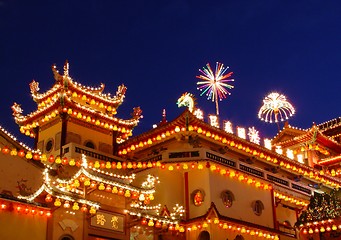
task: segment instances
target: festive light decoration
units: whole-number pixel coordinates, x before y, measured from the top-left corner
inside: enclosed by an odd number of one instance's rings
[[[295,113],[295,109],[294,108],[289,101],[287,101],[286,97],[283,95],[276,92],[273,92],[266,96],[263,101],[263,104],[258,113],[258,117],[263,121],[272,123],[273,121],[277,123],[278,121],[282,121],[286,120],[290,117]]]
[[[38,105],[38,109],[26,116],[22,115],[22,110],[20,105],[16,103],[13,104],[12,109],[15,120],[20,127],[20,131],[30,137],[35,137],[35,128],[53,120],[64,113],[78,120],[93,124],[98,127],[113,130],[120,133],[117,141],[121,142],[127,139],[131,134],[132,128],[136,126],[142,116],[142,110],[138,107],[133,109],[132,119],[126,120],[119,119],[115,117],[117,107],[122,103],[125,96],[126,88],[124,85],[119,86],[115,96],[111,98],[110,94],[102,94],[105,86],[103,83],[99,88],[94,88],[86,87],[72,80],[69,74],[69,65],[67,61],[64,66],[64,75],[59,74],[59,73],[54,65],[52,69],[56,83],[50,90],[43,94],[39,92],[39,83],[34,81],[30,84],[31,94],[34,100]]]
[[[282,193],[276,190],[274,190],[274,197],[275,197],[286,202],[288,202],[294,204],[298,206],[304,206],[304,207],[308,206],[309,202],[309,201],[301,199],[285,193]]]
[[[326,193],[319,193],[315,192],[313,196],[311,197],[310,202],[306,210],[303,211],[299,217],[295,225],[301,227],[305,224],[309,225],[310,223],[339,218],[341,215],[341,201],[338,197],[338,190],[331,190],[330,194]]]
[[[201,95],[206,94],[208,100],[212,100],[216,105],[216,115],[219,115],[219,111],[218,100],[222,101],[221,100],[231,94],[227,89],[231,89],[235,87],[227,83],[235,80],[228,78],[232,76],[233,72],[228,72],[230,73],[225,74],[229,67],[225,67],[222,63],[217,62],[216,65],[215,72],[213,72],[209,63],[206,64],[206,67],[198,70],[203,74],[195,77],[204,81],[197,82],[198,90],[202,91]]]
[[[187,92],[183,94],[182,95],[177,101],[177,105],[178,107],[182,107],[184,106],[188,107],[189,111],[193,113],[194,112],[196,103],[194,95],[190,93]]]
[[[258,131],[253,127],[251,128],[249,128],[248,131],[248,136],[250,140],[250,142],[252,142],[258,144],[260,143],[259,131]]]

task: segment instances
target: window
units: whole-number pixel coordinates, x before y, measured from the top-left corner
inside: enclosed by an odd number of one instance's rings
[[[92,149],[95,149],[95,146],[93,142],[89,140],[85,142],[85,146]]]
[[[70,235],[63,235],[58,239],[61,240],[74,240],[74,238]]]
[[[264,203],[263,205],[262,201],[258,200],[254,201],[253,201],[251,205],[252,208],[255,215],[256,214],[258,216],[260,216],[261,215],[263,210],[264,210]]]
[[[210,233],[207,231],[202,231],[199,235],[197,240],[210,240]]]
[[[237,235],[234,240],[244,240],[244,237],[241,235]]]
[[[230,208],[232,206],[234,199],[235,201],[234,196],[232,192],[228,190],[226,190],[221,193],[221,198],[223,203],[225,207]]]
[[[192,199],[195,206],[201,206],[204,201],[205,194],[203,190],[197,189],[198,190],[194,190],[191,195],[192,195]]]
[[[53,139],[49,139],[46,143],[45,147],[45,151],[48,153],[52,151],[53,147]]]

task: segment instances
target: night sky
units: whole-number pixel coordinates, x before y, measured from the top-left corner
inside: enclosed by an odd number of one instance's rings
[[[40,83],[40,92],[47,91],[54,83],[50,65],[56,64],[61,72],[66,58],[70,64],[70,75],[76,82],[95,87],[102,83],[106,84],[105,92],[115,93],[119,84],[124,83],[128,88],[125,100],[118,110],[118,117],[129,118],[134,106],[142,107],[144,117],[134,131],[134,135],[151,129],[153,124],[161,120],[162,109],[166,109],[168,122],[178,116],[185,109],[177,107],[176,100],[186,91],[196,95],[198,106],[207,114],[215,114],[215,105],[200,94],[196,86],[198,70],[208,63],[214,66],[217,61],[229,66],[235,80],[231,96],[219,103],[221,120],[230,120],[235,126],[254,127],[260,131],[261,137],[272,137],[277,131],[277,125],[261,122],[256,115],[262,104],[262,99],[272,91],[277,91],[285,95],[296,108],[296,114],[288,121],[291,125],[303,128],[309,128],[313,122],[320,123],[340,116],[341,64],[341,0],[255,0],[187,1],[183,0],[155,1],[106,0],[80,1],[61,0],[49,1],[0,0],[0,50],[1,114],[0,125],[28,144],[31,140],[21,134],[12,116],[11,105],[15,102],[21,103],[25,115],[37,108],[30,95],[29,83],[34,79]]]

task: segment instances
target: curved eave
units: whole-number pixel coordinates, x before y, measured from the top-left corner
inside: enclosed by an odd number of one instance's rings
[[[180,222],[183,224],[192,224],[198,221],[202,222],[208,219],[212,219],[212,215],[213,216],[219,219],[219,220],[229,222],[233,224],[243,225],[243,226],[261,230],[275,234],[279,234],[282,233],[273,228],[271,228],[253,223],[244,221],[239,219],[232,218],[221,214],[218,210],[214,202],[213,203],[212,201],[210,206],[205,214],[194,218],[182,221]]]
[[[105,95],[102,95],[101,92],[103,91],[94,91],[87,87],[82,86],[81,84],[75,83],[71,80],[70,79],[68,90],[76,92],[86,96],[97,101],[103,102],[103,103],[108,105],[113,106],[116,108],[122,104],[124,98],[124,94],[122,97],[113,96],[115,97],[110,97],[110,98]]]
[[[65,98],[65,106],[63,107],[69,107],[76,110],[88,115],[95,116],[100,119],[104,119],[102,120],[104,121],[111,124],[115,124],[123,126],[130,128],[133,128],[138,124],[139,120],[140,119],[135,119],[125,120],[117,118],[114,118],[110,116],[104,114],[98,111],[94,111],[93,109],[86,107],[83,106],[78,103],[77,103],[72,100],[67,96]]]
[[[43,109],[39,110],[39,109],[25,116],[17,117],[15,117],[15,120],[17,124],[21,126],[37,121],[49,112],[51,112],[58,108],[60,106],[60,102],[59,99],[57,99],[51,104],[50,104]]]
[[[32,94],[32,97],[35,102],[39,103],[44,101],[50,97],[52,97],[57,93],[61,91],[61,85],[58,83],[56,83],[52,88],[44,93],[38,93]]]
[[[190,111],[186,109],[184,112],[172,121],[168,122],[150,130],[150,131],[141,134],[135,137],[129,139],[119,146],[119,150],[129,146],[133,144],[137,144],[141,141],[145,141],[153,136],[155,136],[176,126],[185,124],[185,121],[186,115],[190,117],[190,116],[194,116],[193,117],[191,120],[191,124],[195,123],[196,122],[202,122],[201,120],[195,117]]]
[[[280,162],[284,162],[308,172],[314,172],[315,174],[319,174],[318,170],[310,167],[298,162],[291,159],[283,155],[281,155],[262,146],[254,143],[218,128],[212,126],[205,122],[200,120],[187,110],[185,110],[181,115],[174,120],[165,124],[146,133],[140,135],[136,137],[130,139],[121,144],[118,149],[119,151],[128,148],[132,145],[137,145],[141,141],[143,142],[167,130],[176,126],[183,128],[187,125],[197,125],[198,129],[200,127],[205,129],[207,133],[208,131],[212,134],[221,136],[221,138],[226,138],[226,139],[235,143],[235,147],[232,147],[234,151],[239,152],[243,154],[247,154],[243,150],[239,150],[236,146],[240,144],[251,149],[270,157],[278,159],[278,163],[268,163],[280,166]],[[198,133],[198,136],[221,145],[230,147],[230,145],[226,145],[219,140],[215,140],[211,137],[206,136]],[[324,178],[331,181],[341,184],[341,180],[340,179],[325,175]],[[262,158],[256,157],[260,161],[267,162],[266,158]],[[292,172],[292,171],[282,167],[283,170],[288,172]],[[141,150],[143,150],[147,147],[142,147]],[[191,132],[196,133],[196,130]],[[158,145],[158,142],[154,143]],[[186,121],[186,116],[188,118]],[[247,153],[252,154],[251,152]]]
[[[277,143],[281,142],[280,139],[285,136],[288,135],[292,137],[293,138],[297,136],[299,136],[308,132],[307,130],[297,129],[299,128],[294,128],[289,125],[287,126],[285,126],[272,140],[272,142],[277,144]],[[282,142],[284,142],[283,140]]]
[[[311,129],[311,130],[304,134],[300,136],[295,137],[292,139],[281,142],[276,143],[276,145],[279,145],[283,147],[281,148],[288,148],[297,145],[302,145],[306,143],[311,142],[314,137],[316,138],[315,142],[336,152],[341,152],[341,145],[335,141],[322,134],[318,129],[315,136],[314,129]]]
[[[32,152],[36,152],[25,144],[17,141],[17,138],[11,134],[2,127],[0,125],[0,135],[9,143],[15,148],[19,149],[23,149],[23,150]]]

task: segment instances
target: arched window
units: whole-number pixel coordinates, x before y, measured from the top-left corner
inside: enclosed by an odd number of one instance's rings
[[[207,231],[202,231],[199,235],[197,239],[198,240],[210,240],[210,233]]]
[[[63,235],[58,239],[61,240],[74,240],[74,238],[70,235]]]
[[[48,153],[52,151],[53,147],[53,143],[54,143],[52,138],[51,138],[46,142],[45,149],[46,153]]]
[[[92,149],[95,149],[95,146],[93,142],[89,140],[88,139],[85,143],[85,146]]]
[[[237,235],[234,240],[244,240],[244,237],[241,235]]]
[[[251,206],[253,210],[254,214],[257,214],[255,215],[259,216],[261,215],[263,210],[264,210],[264,203],[263,205],[262,201],[258,200],[256,200],[252,202]]]
[[[227,190],[226,190],[221,193],[221,198],[223,203],[225,207],[229,208],[232,206],[234,199],[235,201],[234,195],[231,191]]]

